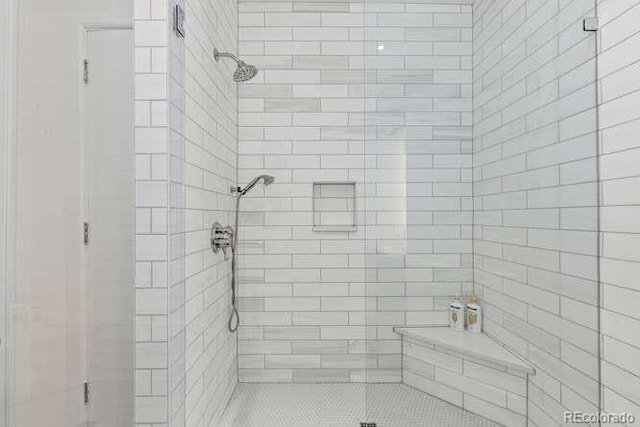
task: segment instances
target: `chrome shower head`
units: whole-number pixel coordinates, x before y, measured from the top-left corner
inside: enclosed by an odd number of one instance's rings
[[[238,83],[240,83],[248,81],[255,77],[259,73],[258,68],[252,65],[249,65],[239,60],[237,68],[233,75],[233,80]]]
[[[263,178],[265,187],[266,186],[268,186],[275,182],[275,178],[271,176],[267,175],[264,175]]]
[[[265,186],[268,186],[275,182],[275,178],[269,175],[260,175],[252,180],[247,186],[237,191],[240,196],[244,196],[246,194],[261,180],[262,180]]]
[[[238,83],[249,81],[257,75],[259,71],[257,67],[247,64],[232,54],[228,53],[219,52],[217,48],[214,51],[214,57],[217,62],[222,57],[226,57],[230,58],[236,62],[237,68],[233,75],[233,80]]]

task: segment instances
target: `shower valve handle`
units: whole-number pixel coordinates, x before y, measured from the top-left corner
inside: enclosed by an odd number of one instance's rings
[[[232,227],[228,226],[222,226],[219,222],[215,222],[212,226],[211,231],[211,247],[214,253],[223,252],[225,260],[228,259],[228,250],[232,247],[232,243],[234,236],[234,231]]]

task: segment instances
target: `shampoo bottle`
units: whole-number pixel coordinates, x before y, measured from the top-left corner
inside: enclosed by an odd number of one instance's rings
[[[467,306],[467,320],[468,330],[473,333],[481,333],[482,329],[482,316],[481,307],[478,303],[478,299],[476,294],[474,292],[471,297],[470,303]]]
[[[464,331],[465,319],[465,305],[459,301],[459,297],[457,294],[455,300],[449,304],[449,320],[450,326],[452,330],[460,332]]]

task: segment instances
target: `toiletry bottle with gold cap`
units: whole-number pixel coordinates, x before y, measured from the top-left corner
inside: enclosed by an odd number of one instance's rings
[[[461,332],[464,331],[465,317],[465,305],[459,301],[459,296],[460,295],[456,294],[456,299],[449,304],[449,318],[450,328],[455,331]]]
[[[468,330],[473,333],[481,333],[482,329],[482,316],[481,307],[478,303],[478,299],[475,293],[471,297],[470,302],[467,306],[466,315],[467,313],[467,320]]]

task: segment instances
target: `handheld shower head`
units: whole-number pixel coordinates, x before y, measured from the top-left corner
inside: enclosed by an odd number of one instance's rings
[[[271,185],[275,180],[275,178],[269,175],[260,175],[252,180],[247,186],[243,188],[238,190],[238,192],[239,196],[243,196],[247,194],[260,180],[262,180],[265,186]]]
[[[230,58],[236,62],[237,66],[236,70],[233,75],[233,80],[238,83],[249,81],[257,75],[259,71],[257,67],[247,64],[234,55],[229,53],[219,52],[217,48],[214,51],[214,57],[217,62],[222,57],[226,57]]]
[[[267,175],[264,175],[263,177],[264,181],[264,185],[267,186],[268,186],[275,182],[275,178],[271,176]]]
[[[252,180],[247,186],[242,189],[240,187],[232,188],[232,193],[236,193],[235,228],[231,229],[231,249],[232,253],[231,264],[231,302],[232,308],[228,323],[228,330],[233,333],[237,331],[239,326],[240,320],[237,297],[236,262],[236,255],[239,218],[239,210],[241,198],[243,196],[248,192],[261,180],[262,180],[265,186],[271,185],[275,180],[273,176],[267,175],[260,175]]]

